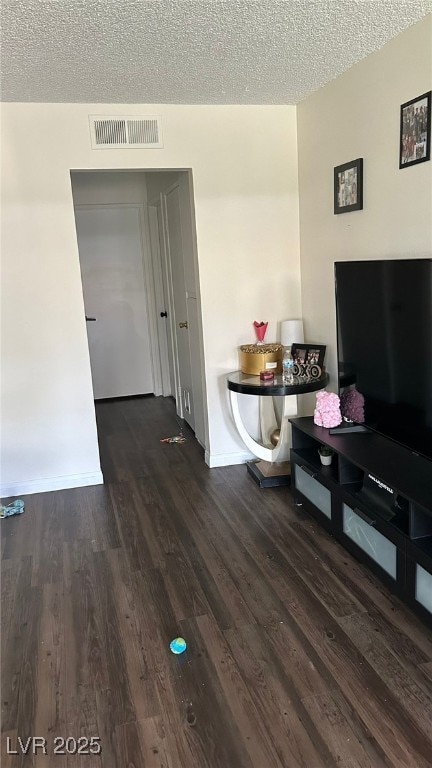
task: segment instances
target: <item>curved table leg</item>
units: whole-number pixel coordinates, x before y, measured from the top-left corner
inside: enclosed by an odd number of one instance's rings
[[[248,449],[257,457],[266,461],[274,461],[273,456],[273,447],[271,448],[256,441],[248,432],[244,425],[239,408],[239,397],[237,392],[230,390],[229,393],[233,419],[239,434]]]
[[[285,461],[289,458],[290,440],[290,427],[287,419],[297,413],[297,399],[296,395],[283,396],[283,407],[279,440],[276,446],[271,443],[270,437],[275,428],[279,428],[274,406],[273,398],[268,396],[259,397],[259,413],[261,438],[260,442],[251,437],[243,423],[239,408],[238,394],[230,389],[229,393],[233,419],[239,434],[246,446],[254,455],[263,460],[271,463]]]

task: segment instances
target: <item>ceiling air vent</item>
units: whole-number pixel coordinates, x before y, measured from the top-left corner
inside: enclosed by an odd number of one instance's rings
[[[161,122],[159,117],[121,117],[89,116],[92,148],[97,149],[122,148],[162,148]]]

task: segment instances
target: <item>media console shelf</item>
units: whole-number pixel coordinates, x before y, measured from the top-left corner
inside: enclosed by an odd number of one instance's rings
[[[432,627],[432,463],[374,432],[330,435],[328,429],[316,426],[311,417],[289,419],[292,427],[291,469],[292,487],[298,501],[358,559],[364,562]],[[321,466],[318,448],[324,444],[335,451],[331,466]]]

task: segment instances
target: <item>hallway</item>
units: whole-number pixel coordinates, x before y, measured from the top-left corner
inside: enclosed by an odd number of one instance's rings
[[[96,405],[104,485],[25,497],[26,511],[22,516],[2,520],[2,744],[4,768],[29,765],[80,768],[315,768],[338,766],[354,768],[428,768],[432,760],[432,633],[322,529],[294,505],[287,488],[259,490],[241,466],[208,470],[200,447],[186,427],[184,444],[161,444],[160,439],[179,433],[174,404],[169,399],[146,397]],[[53,756],[53,739],[57,737],[100,737],[102,755]],[[44,736],[48,742],[46,758],[5,755],[6,735],[15,749],[17,737]],[[188,650],[181,657],[171,655],[168,642],[179,634],[187,640]]]
[[[162,475],[171,469],[185,467],[189,471],[202,472],[208,470],[204,464],[204,451],[195,439],[187,424],[179,419],[176,413],[174,399],[149,396],[114,401],[100,402],[96,404],[96,413],[101,461],[101,465],[105,483],[114,483],[130,481],[135,477],[146,477]],[[182,428],[187,441],[180,445],[160,444],[161,439],[179,434]]]

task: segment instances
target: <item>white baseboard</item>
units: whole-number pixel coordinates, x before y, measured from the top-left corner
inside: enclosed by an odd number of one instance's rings
[[[21,496],[29,494],[48,492],[72,488],[103,484],[103,476],[100,470],[98,472],[36,479],[27,481],[18,481],[0,486],[0,497],[5,498],[13,496]]]
[[[247,451],[224,454],[211,454],[207,451],[205,451],[205,462],[210,468],[242,464],[250,460],[256,459],[256,456]]]

